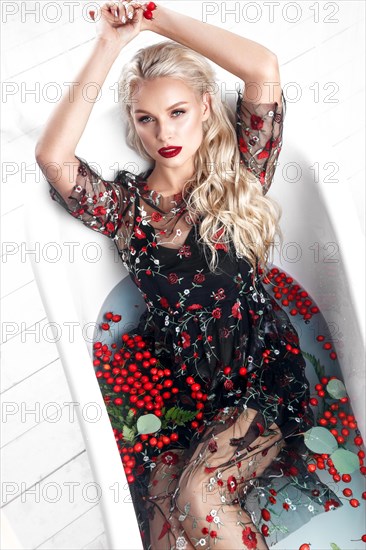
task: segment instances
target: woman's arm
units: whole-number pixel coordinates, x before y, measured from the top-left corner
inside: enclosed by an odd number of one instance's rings
[[[66,91],[49,118],[35,148],[35,156],[38,164],[43,172],[47,174],[46,178],[61,195],[66,200],[72,189],[76,180],[79,162],[75,154],[76,147],[84,131],[95,102],[111,68],[124,46],[144,28],[141,8],[135,11],[131,6],[126,10],[120,3],[117,9],[112,10],[108,1],[101,9],[97,25],[97,32],[96,39],[90,52],[80,71],[75,78],[73,87]],[[121,18],[129,13],[134,15],[128,24],[122,24]]]
[[[74,84],[69,93],[65,92],[59,103],[51,114],[39,139],[36,146],[36,158],[50,157],[56,160],[66,155],[72,156],[83,133],[97,97],[111,67],[118,56],[120,50],[107,41],[100,39],[95,42],[82,68],[74,80]]]
[[[281,93],[279,69],[276,55],[265,47],[258,43],[211,24],[205,23],[167,8],[158,4],[157,8],[154,12],[154,19],[149,22],[152,31],[187,46],[206,57],[229,72],[240,78],[246,83],[255,82],[255,86],[244,90],[243,100],[258,103],[265,103],[280,102]],[[265,83],[272,83],[272,85],[265,85]]]

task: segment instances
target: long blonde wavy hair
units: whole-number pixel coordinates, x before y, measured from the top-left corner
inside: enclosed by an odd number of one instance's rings
[[[205,57],[185,46],[170,40],[165,41],[140,49],[130,61],[123,66],[119,81],[119,100],[128,122],[126,140],[128,145],[146,159],[153,160],[144,148],[135,128],[132,113],[132,93],[143,81],[163,77],[170,77],[181,80],[193,90],[197,97],[202,99],[204,92],[209,92],[211,101],[211,117],[203,123],[203,140],[195,155],[193,177],[186,181],[183,190],[187,205],[187,211],[202,218],[199,228],[199,241],[212,252],[211,257],[208,261],[209,269],[214,272],[218,264],[218,256],[215,244],[220,243],[229,245],[231,241],[234,245],[237,257],[244,257],[253,268],[253,277],[258,276],[257,267],[258,263],[263,270],[273,249],[276,235],[282,240],[282,233],[278,223],[283,212],[280,206],[274,199],[264,196],[261,183],[240,162],[236,131],[228,113],[228,105],[221,99],[219,88],[215,82],[215,73]]]

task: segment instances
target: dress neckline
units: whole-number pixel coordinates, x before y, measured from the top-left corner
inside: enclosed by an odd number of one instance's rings
[[[183,198],[183,194],[182,191],[168,195],[163,195],[155,190],[149,187],[147,179],[151,173],[153,169],[151,168],[144,172],[139,175],[139,183],[143,185],[141,190],[149,194],[153,194],[155,198],[163,199],[173,199],[177,200],[181,202]]]

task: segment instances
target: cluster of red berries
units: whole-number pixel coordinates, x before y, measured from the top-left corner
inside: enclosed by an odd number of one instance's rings
[[[319,312],[319,308],[314,305],[307,292],[297,284],[293,284],[294,279],[282,271],[277,268],[272,268],[263,279],[264,284],[275,284],[272,288],[276,299],[280,300],[283,306],[291,308],[289,312],[291,316],[302,315],[304,321],[308,321]],[[319,342],[324,342],[323,347],[326,350],[331,350],[333,345],[329,342],[325,342],[325,337],[319,334],[316,339]],[[295,354],[299,353],[298,348],[294,348],[288,343],[286,349]],[[333,360],[337,360],[337,355],[335,351],[331,351],[329,357]],[[259,272],[263,273],[263,270]]]
[[[157,7],[155,3],[153,2],[148,2],[144,10],[143,14],[144,18],[145,18],[149,20],[153,19],[153,13],[152,13]]]
[[[329,377],[323,376],[315,387],[318,396],[323,402],[323,411],[318,418],[318,424],[330,431],[340,445],[343,445],[349,441],[352,436],[351,431],[359,429],[354,414],[348,414],[340,405],[348,406],[349,398],[345,396],[330,404],[325,402],[326,394],[326,387],[330,380],[338,378],[334,376]],[[314,453],[312,457],[315,461],[308,464],[309,473],[318,470],[327,470],[335,482],[350,483],[352,479],[351,475],[345,472],[342,476],[335,467],[330,455],[325,453],[321,454]],[[349,499],[350,505],[355,508],[360,505],[359,500],[353,497],[353,491],[349,488],[345,488],[342,492],[345,497]],[[360,471],[362,475],[366,475],[366,467],[364,464],[365,452],[360,448],[357,454],[359,459]],[[357,431],[353,436],[353,442],[355,446],[360,447],[363,445],[363,440]],[[319,399],[315,397],[311,397],[309,401],[312,406],[317,406],[319,403]],[[366,500],[366,493],[364,492],[361,497]]]
[[[175,386],[171,376],[171,370],[162,367],[157,358],[153,357],[141,335],[122,334],[123,345],[119,350],[114,342],[111,346],[115,354],[107,345],[100,342],[94,342],[94,359],[93,363],[96,368],[96,375],[99,381],[106,389],[104,397],[105,402],[119,407],[121,412],[120,416],[133,415],[135,424],[140,416],[151,413],[163,420],[164,416],[163,411],[167,401],[172,400],[180,390]],[[113,431],[120,451],[123,456],[122,459],[128,483],[135,481],[134,468],[138,474],[143,472],[143,467],[137,465],[136,455],[141,453],[148,448],[152,448],[159,454],[164,447],[179,440],[179,434],[174,430],[168,434],[140,434],[136,436],[137,442],[131,444],[124,440],[123,429],[114,427]],[[195,400],[197,412],[194,420],[189,422],[192,429],[201,429],[202,425],[204,402],[208,396],[202,392],[200,384],[196,383],[193,377],[187,376],[186,383],[190,386],[192,399]],[[103,330],[109,330],[112,322],[117,322],[121,321],[121,316],[109,312],[104,315],[108,322],[100,324]],[[118,444],[123,441],[122,447]]]

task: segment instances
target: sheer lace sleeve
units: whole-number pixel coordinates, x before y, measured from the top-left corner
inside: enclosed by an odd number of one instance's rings
[[[59,192],[52,186],[51,182],[47,180],[49,184],[49,191],[51,198],[57,202],[64,208],[74,217],[81,220],[86,226],[111,238],[115,238],[122,221],[124,212],[130,204],[130,191],[121,181],[120,183],[105,180],[94,170],[89,165],[86,161],[75,155],[79,162],[75,184],[69,196],[65,200]]]
[[[276,168],[276,162],[282,146],[283,123],[286,110],[286,103],[284,95],[282,90],[280,103],[275,102],[271,103],[251,103],[243,100],[239,89],[236,110],[236,130],[241,161],[246,167],[251,172],[258,178],[263,188],[263,194],[266,194],[269,189],[273,179]]]

